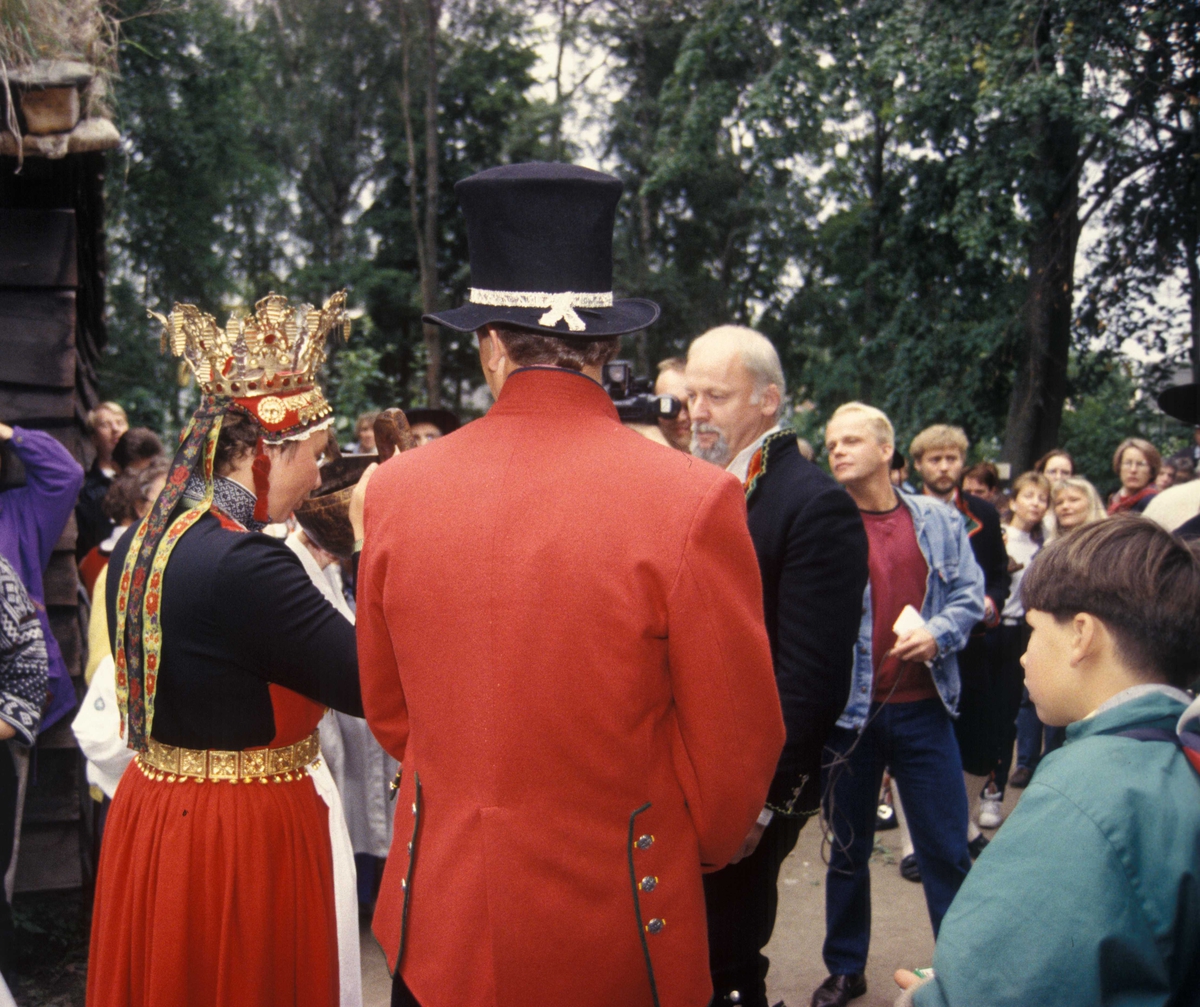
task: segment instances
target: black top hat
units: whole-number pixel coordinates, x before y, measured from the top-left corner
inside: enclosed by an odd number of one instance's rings
[[[1200,386],[1193,382],[1184,381],[1175,384],[1162,391],[1156,399],[1161,410],[1168,415],[1189,424],[1200,425]]]
[[[404,411],[410,427],[424,422],[433,425],[444,435],[454,432],[460,427],[460,420],[452,411],[442,408],[415,407]]]
[[[466,220],[471,274],[468,302],[458,308],[427,315],[423,319],[466,333],[492,323],[556,335],[588,339],[608,338],[646,328],[658,318],[659,306],[645,299],[612,299],[612,237],[616,208],[623,184],[611,175],[568,164],[535,162],[492,168],[458,182],[455,187]]]

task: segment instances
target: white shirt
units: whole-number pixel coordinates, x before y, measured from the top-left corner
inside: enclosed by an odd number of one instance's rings
[[[751,444],[738,453],[731,462],[727,465],[726,470],[737,477],[739,481],[744,483],[747,477],[751,460],[756,451],[761,448],[766,438],[782,429],[781,425],[777,423],[761,435]]]
[[[1011,577],[1010,592],[1002,612],[1002,619],[1009,622],[1019,622],[1024,618],[1025,612],[1020,596],[1020,587],[1023,576],[1035,556],[1041,547],[1041,543],[1033,539],[1030,533],[1019,529],[1011,524],[1004,529],[1008,556],[1022,568],[1012,572]]]

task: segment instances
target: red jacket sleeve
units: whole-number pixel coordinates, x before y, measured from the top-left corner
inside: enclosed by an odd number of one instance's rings
[[[398,761],[403,761],[409,732],[408,712],[383,607],[382,593],[387,565],[386,538],[379,529],[379,510],[372,506],[372,493],[378,484],[378,480],[369,487],[364,518],[364,545],[358,567],[356,625],[360,682],[365,716],[373,733],[384,749]]]
[[[721,867],[735,854],[762,809],[786,737],[763,614],[761,576],[748,528],[743,493],[736,479],[722,477],[708,492],[697,510],[685,545],[682,561],[668,600],[668,655],[677,715],[676,770],[685,793],[699,841],[702,862],[707,866]]]

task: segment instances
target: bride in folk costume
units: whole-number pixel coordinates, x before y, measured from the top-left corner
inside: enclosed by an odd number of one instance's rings
[[[125,772],[108,816],[97,881],[88,976],[88,1004],[94,1007],[212,1007],[332,1007],[353,1002],[358,987],[339,980],[338,914],[335,904],[335,863],[348,845],[335,790],[321,759],[316,727],[326,707],[362,716],[354,628],[323,597],[287,545],[257,533],[268,521],[284,519],[319,482],[318,467],[333,416],[315,381],[331,331],[350,328],[341,291],[318,310],[272,295],[257,303],[254,316],[231,320],[224,329],[193,305],[177,305],[163,323],[164,341],[193,368],[204,396],[181,441],[163,492],[148,516],[117,544],[106,596],[123,730],[136,757]],[[361,538],[361,501],[368,473],[356,491],[350,518]]]

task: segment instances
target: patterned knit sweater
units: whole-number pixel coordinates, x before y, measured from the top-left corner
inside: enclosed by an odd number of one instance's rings
[[[48,658],[42,628],[35,607],[14,568],[0,555],[0,719],[15,727],[18,739],[30,746],[34,743],[47,697],[48,683]]]

